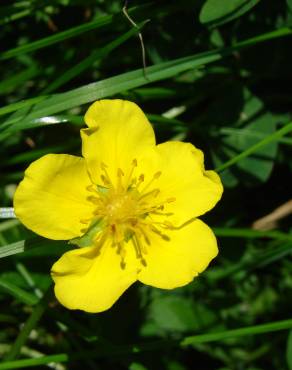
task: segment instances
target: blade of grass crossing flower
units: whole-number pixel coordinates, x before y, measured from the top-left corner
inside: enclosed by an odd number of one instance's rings
[[[61,249],[64,245],[68,245],[67,244],[61,241],[54,241],[36,237],[35,239],[27,240],[22,240],[0,247],[0,258],[8,257],[9,256],[20,253],[28,251],[32,249],[38,248],[45,249],[47,246],[50,251],[53,247]]]
[[[138,33],[141,28],[148,22],[146,21],[139,24],[137,28],[133,28],[102,48],[92,53],[86,58],[84,60],[68,70],[51,84],[43,91],[44,94],[48,94],[56,90],[71,80],[75,77],[78,76],[87,69],[91,67],[93,63],[107,55],[116,48],[122,44],[126,41],[132,36]]]
[[[13,207],[1,207],[0,210],[0,219],[3,218],[14,218],[16,217],[14,211]]]
[[[220,166],[215,169],[217,172],[221,172],[226,169],[235,164],[239,161],[248,156],[252,154],[258,150],[262,147],[272,142],[277,140],[288,133],[292,131],[292,122],[290,122],[283,127],[272,134],[267,136],[256,144],[232,158]]]
[[[5,360],[8,361],[17,358],[23,345],[24,345],[30,334],[44,313],[48,306],[48,302],[52,295],[51,285],[41,300],[37,303],[28,319],[24,325],[17,338],[7,355],[5,356]]]
[[[211,342],[234,338],[238,338],[251,335],[267,334],[273,332],[291,329],[292,327],[292,319],[289,320],[275,321],[275,322],[257,325],[219,332],[185,337],[183,340],[179,341],[173,340],[165,341],[165,340],[140,344],[122,346],[118,346],[107,348],[100,348],[99,352],[97,350],[74,354],[64,353],[46,356],[38,358],[3,362],[0,365],[0,370],[2,370],[29,367],[48,364],[54,362],[66,362],[86,356],[88,358],[95,358],[110,357],[113,355],[119,355],[136,354],[151,351],[160,350],[164,348],[168,349],[171,347],[180,347],[184,348],[198,344]]]
[[[257,43],[292,34],[292,29],[284,28],[279,30],[260,35],[256,37],[243,41],[229,48],[221,49],[217,49],[213,51],[202,53],[158,64],[147,68],[147,80],[145,77],[142,69],[129,72],[94,83],[60,94],[48,97],[43,101],[35,105],[29,114],[24,114],[12,119],[8,119],[0,127],[2,130],[7,129],[7,132],[13,132],[24,129],[33,127],[34,120],[53,114],[103,98],[134,88],[154,82],[172,77],[182,72],[193,68],[197,68],[209,63],[222,59],[223,57],[246,47],[257,44]],[[1,134],[0,139],[4,140]],[[11,123],[15,123],[12,128]]]

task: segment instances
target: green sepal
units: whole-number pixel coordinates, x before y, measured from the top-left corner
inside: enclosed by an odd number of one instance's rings
[[[89,227],[87,231],[83,236],[76,238],[70,240],[69,243],[72,244],[76,245],[80,247],[85,247],[92,246],[93,244],[93,240],[99,232],[101,232],[104,228],[105,224],[102,218],[98,218],[100,219],[94,219]]]

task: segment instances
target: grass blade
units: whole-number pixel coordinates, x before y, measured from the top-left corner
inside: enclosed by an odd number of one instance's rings
[[[24,345],[30,334],[42,316],[48,306],[48,302],[51,297],[52,293],[51,286],[41,300],[37,303],[28,319],[25,323],[16,340],[13,344],[9,352],[5,357],[5,360],[8,361],[17,358],[23,345]]]
[[[63,31],[48,37],[11,49],[0,54],[0,60],[6,60],[20,55],[24,53],[29,53],[39,49],[53,45],[60,42],[80,35],[84,33],[101,27],[107,25],[111,23],[113,19],[113,15],[105,16],[101,17],[94,21],[83,24],[65,31]]]
[[[76,37],[82,34],[108,25],[112,23],[118,16],[120,20],[124,18],[121,13],[117,13],[119,14],[108,15],[100,17],[95,20],[69,29],[55,34],[15,48],[6,51],[0,54],[0,60],[6,60],[20,55],[26,53],[30,53],[37,50],[50,46],[68,39]],[[149,4],[133,7],[129,9],[129,13],[143,13],[150,5]],[[28,14],[25,13],[23,16]],[[27,11],[30,12],[30,10]]]
[[[286,241],[292,241],[292,235],[283,233],[284,232],[276,231],[262,231],[250,229],[238,228],[222,228],[216,227],[212,229],[218,237],[224,237],[249,238],[253,239],[264,238],[268,238]]]
[[[251,335],[256,335],[290,329],[292,328],[292,319],[289,319],[265,324],[257,325],[214,333],[189,336],[180,341],[159,341],[142,344],[137,344],[126,346],[118,346],[91,351],[75,354],[64,353],[46,356],[38,358],[3,362],[0,366],[0,370],[2,370],[29,367],[48,364],[54,362],[66,362],[79,359],[83,357],[90,358],[99,358],[120,355],[136,354],[151,351],[160,350],[164,348],[168,349],[171,347],[181,347],[183,348],[201,343],[213,342],[231,338],[241,337]]]
[[[34,295],[30,293],[29,293],[15,285],[5,279],[0,277],[0,288],[4,289],[6,292],[13,296],[17,299],[26,304],[33,305],[34,305],[38,302],[38,298]]]
[[[226,331],[222,332],[198,335],[188,337],[184,339],[181,343],[182,346],[187,346],[196,344],[200,343],[204,343],[222,340],[232,338],[245,336],[250,335],[255,335],[277,331],[284,330],[292,328],[292,319],[287,320],[279,321],[270,323],[252,326],[236,329]]]
[[[0,137],[1,141],[8,133],[29,128],[37,127],[34,120],[47,116],[106,97],[114,95],[130,89],[172,77],[184,71],[204,65],[221,59],[225,56],[249,46],[255,45],[257,43],[292,34],[292,30],[285,28],[264,34],[258,36],[241,42],[231,47],[193,55],[171,61],[158,64],[147,68],[147,80],[143,73],[143,69],[140,69],[109,78],[99,82],[94,83],[60,94],[51,96],[46,98],[41,102],[36,104],[27,115],[21,115],[7,121],[0,126],[3,131]]]
[[[87,69],[92,66],[93,63],[107,55],[116,48],[122,44],[126,41],[132,36],[138,33],[143,26],[148,22],[146,21],[138,25],[138,28],[133,28],[102,48],[92,53],[86,58],[84,60],[68,70],[51,84],[43,92],[44,94],[48,94],[56,90],[71,80],[75,77],[79,75]]]
[[[244,158],[252,154],[258,150],[262,147],[272,142],[277,140],[288,133],[292,131],[292,122],[290,122],[283,127],[272,134],[267,136],[256,144],[232,158],[220,166],[215,169],[217,172],[221,172],[227,168],[228,168]]]

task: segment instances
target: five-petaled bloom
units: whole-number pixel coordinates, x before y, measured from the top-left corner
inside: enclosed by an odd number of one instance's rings
[[[84,117],[88,128],[81,130],[83,158],[64,154],[47,154],[31,164],[26,171],[24,179],[18,187],[14,199],[15,213],[24,225],[38,234],[53,240],[69,240],[80,247],[65,253],[52,267],[52,277],[55,283],[55,295],[63,305],[71,309],[79,309],[89,312],[100,312],[110,308],[125,290],[137,280],[145,284],[164,289],[171,289],[185,285],[206,268],[209,263],[217,254],[217,243],[212,231],[198,217],[211,209],[221,197],[223,188],[219,177],[214,171],[205,171],[202,152],[189,143],[174,141],[156,145],[153,129],[144,114],[136,104],[121,100],[100,100],[91,105]]]

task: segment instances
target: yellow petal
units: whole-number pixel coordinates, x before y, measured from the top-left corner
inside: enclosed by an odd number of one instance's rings
[[[126,256],[126,266],[123,270],[120,266],[121,258],[108,240],[101,249],[99,256],[95,247],[87,247],[67,252],[52,266],[52,277],[55,283],[55,293],[58,300],[66,307],[70,309],[78,309],[90,312],[100,312],[109,309],[118,299],[127,288],[137,280],[137,262],[133,253],[133,248],[128,248]]]
[[[159,197],[157,201],[174,198],[175,200],[169,203],[165,208],[167,212],[173,213],[173,215],[169,220],[177,226],[182,224],[192,218],[198,217],[214,207],[221,197],[223,189],[219,176],[213,171],[205,171],[203,161],[203,153],[190,143],[176,142],[167,142],[157,146],[156,150],[160,156],[159,170],[161,171],[161,177],[155,182],[155,186],[160,189]]]
[[[192,281],[194,277],[203,271],[208,265],[213,258],[217,255],[218,251],[216,239],[213,233],[209,227],[198,219],[178,230],[173,230],[166,233],[170,238],[169,242],[157,236],[151,236],[151,244],[147,249],[147,255],[145,255],[147,266],[141,270],[138,277],[139,281],[145,284],[164,289],[171,289],[185,285]]]
[[[61,240],[70,239],[82,235],[82,229],[86,226],[79,221],[83,219],[92,218],[93,207],[91,203],[86,200],[89,194],[86,188],[91,183],[85,167],[85,163],[84,158],[60,154],[56,155],[50,154],[44,156],[31,164],[25,172],[25,176],[23,180],[19,185],[14,196],[14,206],[16,215],[25,226],[38,234],[50,239]]]
[[[85,116],[85,121],[90,128],[81,130],[81,134],[83,145],[82,151],[92,177],[94,182],[100,182],[100,167],[102,163],[108,166],[107,170],[111,178],[115,178],[119,167],[125,174],[129,172],[134,159],[140,157],[143,152],[149,150],[155,146],[155,136],[151,125],[142,111],[137,105],[129,101],[117,100],[100,100],[90,106]]]

